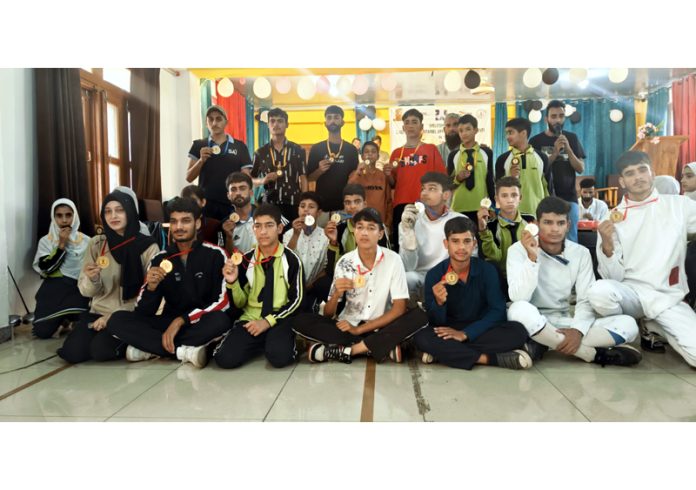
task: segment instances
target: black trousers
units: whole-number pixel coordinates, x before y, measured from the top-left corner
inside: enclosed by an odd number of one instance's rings
[[[392,223],[392,238],[391,242],[393,251],[399,253],[399,237],[398,226],[401,221],[402,215],[405,208],[407,204],[399,204],[393,208]]]
[[[263,353],[272,366],[276,368],[281,368],[293,363],[296,357],[295,336],[291,326],[292,318],[281,320],[257,337],[252,335],[242,326],[248,321],[244,320],[237,320],[216,348],[213,357],[218,366],[225,369],[230,369],[239,367],[253,358]]]
[[[304,290],[303,299],[302,303],[299,311],[309,313],[318,311],[318,305],[323,301],[327,301],[333,279],[333,275],[325,275],[313,283],[312,287]]]
[[[157,355],[161,357],[176,358],[176,354],[168,353],[162,345],[162,335],[166,330],[175,317],[167,317],[159,315],[153,316],[147,316],[134,312],[120,311],[114,313],[109,320],[106,330],[125,343],[145,352]],[[197,346],[206,345],[212,340],[223,335],[231,327],[231,321],[225,312],[218,311],[205,314],[196,324],[182,327],[174,339],[175,348],[183,345],[190,346]]]
[[[34,314],[35,320],[32,327],[32,333],[39,338],[46,339],[51,337],[66,320],[74,322],[78,320],[81,312],[89,312],[89,299],[82,296],[79,291],[76,280],[68,277],[45,278],[35,296],[36,304]],[[68,310],[78,310],[72,313],[49,318],[54,314]]]
[[[696,300],[696,241],[688,243],[687,247],[685,265],[685,272],[687,276],[687,281],[689,292],[686,297],[687,301],[692,306]]]
[[[70,363],[76,364],[90,360],[101,361],[108,361],[124,358],[127,344],[114,337],[105,329],[98,332],[88,327],[88,324],[93,322],[102,316],[101,315],[90,313],[82,313],[78,321],[73,324],[73,330],[68,336],[64,342],[62,347],[58,349],[57,353],[61,358]]]
[[[348,332],[343,332],[337,328],[335,320],[315,314],[308,314],[298,315],[295,319],[293,328],[296,333],[310,340],[326,344],[352,345],[364,341],[373,358],[379,362],[388,356],[389,351],[428,325],[427,315],[420,308],[414,308],[379,330],[361,335],[354,335]]]
[[[414,338],[416,346],[422,351],[433,355],[440,363],[452,367],[471,370],[483,353],[488,355],[506,352],[523,347],[528,335],[527,331],[520,322],[503,322],[483,333],[473,341],[459,342],[455,340],[443,340],[436,335],[433,328],[429,327],[418,332]],[[455,324],[451,328],[460,329]]]

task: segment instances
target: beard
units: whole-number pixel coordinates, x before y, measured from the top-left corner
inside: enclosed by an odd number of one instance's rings
[[[183,243],[192,241],[196,238],[196,234],[195,229],[192,233],[184,235],[178,237],[174,234],[174,241],[177,242],[183,242]]]
[[[341,126],[337,124],[330,124],[326,127],[329,132],[334,133],[338,132],[341,128]]]
[[[461,143],[461,139],[458,133],[446,133],[445,136],[445,141],[448,147],[453,148],[458,147]]]
[[[242,208],[246,206],[246,205],[250,203],[251,197],[238,197],[233,200],[232,199],[232,204],[237,208]]]
[[[560,135],[564,124],[558,123],[552,125],[551,123],[547,123],[550,131],[557,135]]]

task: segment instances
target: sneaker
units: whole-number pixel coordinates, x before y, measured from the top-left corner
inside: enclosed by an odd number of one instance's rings
[[[131,345],[129,345],[126,350],[126,360],[133,362],[145,361],[156,357],[155,355],[138,349]]]
[[[533,363],[529,353],[522,349],[518,349],[512,351],[496,354],[496,360],[498,366],[510,369],[528,369],[532,367]]]
[[[607,365],[628,366],[637,364],[642,358],[640,351],[634,347],[626,344],[622,344],[611,348],[596,348],[596,355],[593,362],[600,364],[603,367]]]
[[[666,351],[664,341],[654,333],[650,332],[645,335],[641,335],[641,348],[646,351],[656,353],[665,353]]]
[[[525,343],[522,348],[527,352],[533,361],[536,361],[542,359],[545,352],[548,351],[548,347],[530,338]]]
[[[400,345],[396,345],[389,353],[389,357],[393,362],[398,363],[402,363],[403,359],[402,350]]]
[[[201,346],[181,346],[177,347],[176,352],[177,359],[181,360],[183,364],[187,362],[198,368],[206,367],[208,360],[207,350],[205,345]]]
[[[328,344],[313,343],[308,350],[308,358],[311,363],[325,362],[330,359],[333,359],[348,364],[352,363],[351,354],[351,348],[340,345],[332,344]]]
[[[435,362],[436,360],[432,354],[425,352],[423,352],[421,358],[422,363],[427,364],[431,364]]]

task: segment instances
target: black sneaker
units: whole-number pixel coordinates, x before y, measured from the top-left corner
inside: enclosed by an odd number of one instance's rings
[[[544,353],[548,351],[548,347],[530,338],[525,343],[522,348],[527,352],[533,361],[539,360],[543,358]]]
[[[641,335],[641,348],[646,351],[654,353],[666,353],[665,345],[662,339],[658,336],[651,332],[649,332],[645,335]]]
[[[340,345],[332,344],[322,344],[316,343],[311,345],[308,351],[308,360],[313,363],[324,362],[330,359],[333,359],[348,364],[352,363],[351,352],[351,348]]]
[[[517,350],[496,354],[497,366],[509,369],[528,369],[532,367],[533,363],[532,359],[526,351],[518,348]]]
[[[593,362],[600,364],[603,367],[607,365],[626,366],[634,365],[640,362],[642,358],[642,356],[639,350],[629,345],[624,344],[610,348],[596,348],[596,355]]]

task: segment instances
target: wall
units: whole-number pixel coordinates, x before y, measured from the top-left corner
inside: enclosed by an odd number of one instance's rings
[[[34,306],[34,295],[40,283],[40,277],[30,268],[37,243],[35,230],[38,205],[37,193],[38,187],[38,175],[35,148],[35,122],[33,98],[34,84],[33,71],[29,69],[0,69],[0,161],[0,190],[2,194],[2,218],[0,218],[0,230],[12,230],[0,237],[0,321],[0,325],[6,324],[8,314],[25,314],[25,310],[6,272],[5,264],[10,266],[31,311]]]
[[[188,71],[184,70],[177,76],[164,70],[160,70],[160,123],[162,198],[166,200],[179,194],[182,188],[188,184],[185,178],[188,159],[187,155],[193,140],[201,138],[200,91],[198,79]]]

